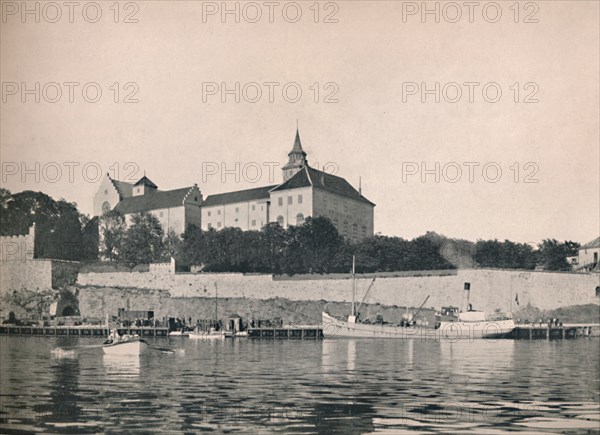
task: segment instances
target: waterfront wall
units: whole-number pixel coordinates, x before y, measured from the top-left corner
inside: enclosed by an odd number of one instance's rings
[[[434,272],[426,276],[386,275],[378,277],[366,301],[375,304],[418,307],[430,295],[425,307],[464,306],[463,284],[468,281],[471,285],[470,301],[476,309],[514,311],[529,304],[545,311],[567,306],[600,303],[595,290],[600,280],[600,274],[581,274],[485,269],[467,269],[449,273]],[[350,302],[352,297],[350,278],[337,277],[333,279],[303,279],[299,276],[290,279],[274,278],[270,275],[247,275],[230,273],[169,274],[163,273],[118,272],[114,273],[79,273],[78,284],[82,286],[135,288],[140,289],[164,290],[172,297],[188,298],[195,297],[214,298],[216,287],[220,298],[243,298],[263,300],[277,298],[299,301],[319,301]],[[371,281],[369,276],[360,276],[357,282],[357,301],[361,301]],[[515,300],[518,294],[519,305]]]
[[[9,292],[17,290],[43,291],[52,288],[52,261],[48,259],[39,259],[37,260],[29,260],[25,261],[17,260],[0,262],[0,296]]]
[[[79,263],[75,262],[49,259],[30,259],[25,261],[17,260],[0,262],[0,295],[4,295],[9,292],[22,290],[35,291],[42,291],[54,288],[59,288],[74,284],[77,280],[79,268]]]

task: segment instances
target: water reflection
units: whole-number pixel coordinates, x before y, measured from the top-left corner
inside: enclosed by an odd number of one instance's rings
[[[368,433],[373,431],[395,433],[414,430],[425,433],[481,433],[586,430],[599,422],[600,345],[598,340],[572,340],[561,342],[515,342],[508,340],[489,343],[377,340],[296,340],[156,341],[155,346],[186,349],[173,354],[153,352],[134,358],[104,355],[100,349],[79,352],[71,358],[51,358],[52,341],[31,341],[9,337],[2,341],[0,351],[0,389],[3,407],[0,417],[0,432],[146,432],[151,430],[162,433],[211,431],[218,432],[238,432]]]
[[[140,376],[141,359],[145,356],[133,355],[114,355],[102,354],[102,361],[105,372],[108,379],[112,379],[117,381],[121,379],[132,378],[136,378]]]

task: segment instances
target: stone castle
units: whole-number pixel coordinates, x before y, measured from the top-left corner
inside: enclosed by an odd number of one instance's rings
[[[172,230],[181,235],[189,224],[193,224],[204,230],[213,228],[217,230],[227,227],[235,227],[245,230],[259,230],[268,223],[277,222],[284,228],[291,225],[300,225],[309,217],[323,216],[330,219],[341,235],[351,240],[357,240],[374,235],[374,204],[362,195],[361,189],[356,189],[344,178],[313,168],[309,164],[297,130],[292,149],[288,154],[288,161],[282,168],[283,179],[280,184],[210,195],[205,198],[197,185],[161,192],[155,183],[145,176],[134,184],[112,179],[107,173],[94,197],[93,214],[99,216],[108,211],[115,210],[124,215],[128,223],[134,213],[147,212],[157,217],[166,232]]]

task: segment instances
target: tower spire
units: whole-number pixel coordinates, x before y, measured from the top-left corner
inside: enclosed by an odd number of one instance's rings
[[[301,141],[298,128],[297,128],[294,142],[292,150],[287,155],[291,157],[295,154],[299,156],[295,156],[293,157],[299,158],[304,158],[306,157],[306,153],[304,152],[302,148]]]
[[[296,133],[294,143],[292,149],[288,154],[289,159],[287,164],[282,168],[284,182],[290,178],[303,167],[307,165],[306,152],[303,150],[299,133],[298,124],[297,126]]]

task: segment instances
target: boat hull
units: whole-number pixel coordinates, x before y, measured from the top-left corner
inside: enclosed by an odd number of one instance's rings
[[[406,339],[440,340],[453,341],[467,339],[495,339],[508,336],[515,328],[514,322],[510,320],[474,322],[441,322],[439,327],[435,329],[416,327],[405,327],[386,325],[351,323],[337,319],[327,313],[323,312],[323,332],[324,338],[373,338]]]
[[[469,339],[473,338],[480,339],[489,339],[508,338],[515,328],[514,320],[510,319],[508,320],[489,321],[469,322],[441,322],[439,328],[443,338],[450,339],[456,338],[459,339]]]
[[[212,340],[224,339],[226,335],[222,332],[210,333],[198,333],[192,332],[188,335],[190,339]]]
[[[104,353],[108,355],[141,355],[147,351],[148,345],[142,341],[137,340],[133,341],[129,341],[121,342],[113,344],[104,345],[103,348]]]

